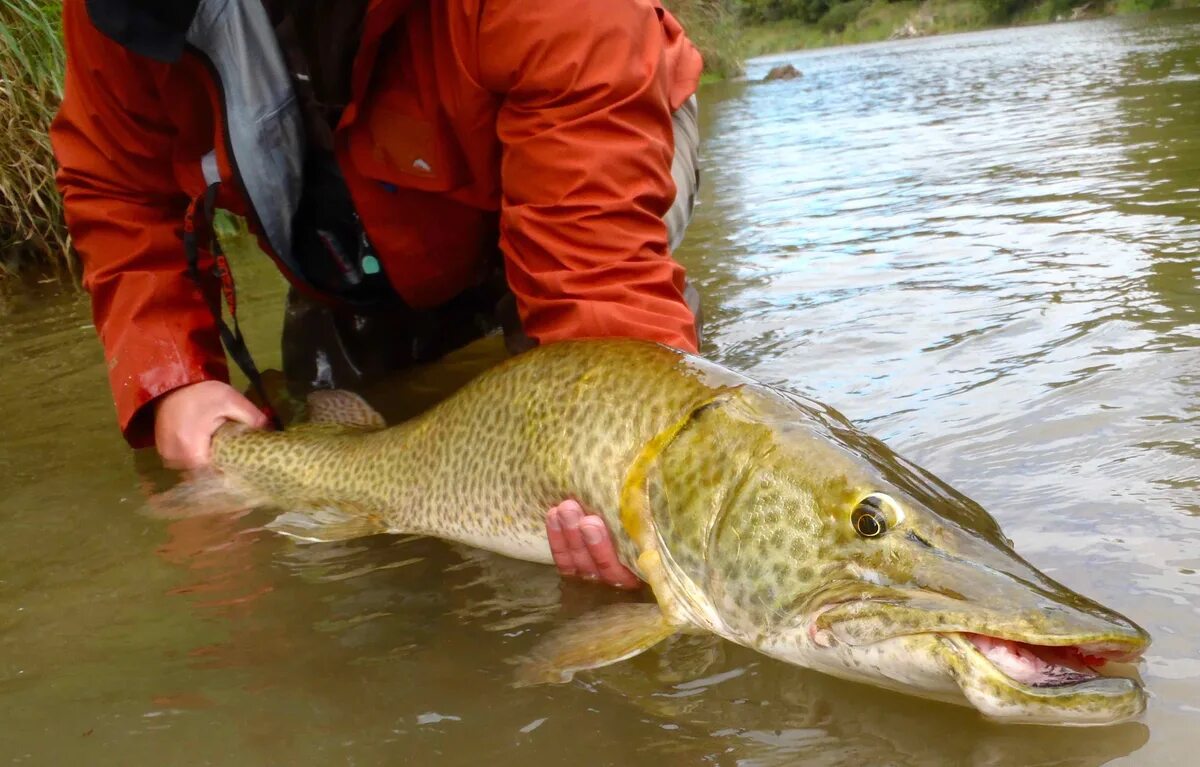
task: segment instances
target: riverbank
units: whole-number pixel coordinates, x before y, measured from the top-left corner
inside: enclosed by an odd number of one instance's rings
[[[739,54],[746,58],[795,50],[981,30],[992,28],[1088,19],[1160,10],[1200,7],[1200,0],[1093,0],[1081,3],[1076,0],[1040,0],[1030,4],[1000,0],[850,0],[833,5],[815,21],[787,18],[764,22],[743,24],[740,31]]]
[[[46,130],[60,100],[64,58],[56,8],[39,0],[6,0],[0,4],[0,282],[15,276],[40,279],[65,279],[76,274],[62,217],[61,200],[53,182],[54,160]]]

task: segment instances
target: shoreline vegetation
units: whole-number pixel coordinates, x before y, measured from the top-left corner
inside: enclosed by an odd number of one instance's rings
[[[746,58],[803,49],[920,37],[1004,27],[1063,22],[1200,6],[1200,0],[739,0],[741,25],[737,51]]]
[[[794,50],[1023,25],[1200,6],[1200,0],[664,0],[664,5],[678,17],[706,58],[705,82],[740,77],[745,58]],[[59,24],[59,3],[48,0],[3,0],[0,4],[0,284],[77,281],[79,271],[62,219],[61,201],[53,182],[54,162],[46,132],[61,97],[63,54]]]
[[[54,184],[54,160],[46,130],[60,100],[64,65],[57,3],[44,0],[3,0],[0,4],[0,285],[16,276],[37,281],[75,280],[77,271],[62,217],[61,199]]]

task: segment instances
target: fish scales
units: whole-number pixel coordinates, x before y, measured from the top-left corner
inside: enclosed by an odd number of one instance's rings
[[[512,556],[542,563],[552,562],[544,528],[546,509],[570,497],[603,516],[617,536],[623,560],[634,563],[633,546],[620,523],[618,500],[628,467],[647,442],[724,386],[749,382],[731,372],[697,360],[682,366],[678,354],[658,345],[614,342],[590,345],[555,344],[534,357],[520,356],[484,373],[448,401],[403,424],[375,433],[344,432],[336,426],[309,424],[280,433],[232,430],[213,441],[213,463],[286,507],[344,506],[387,519],[387,531],[428,534],[494,550]]]
[[[380,532],[429,534],[537,562],[552,562],[544,528],[545,512],[569,497],[604,517],[624,562],[650,583],[654,604],[618,605],[550,634],[524,668],[526,681],[565,681],[575,672],[623,660],[679,631],[710,632],[782,660],[860,682],[974,707],[998,721],[1080,725],[1109,724],[1137,716],[1146,706],[1143,686],[1122,664],[1138,660],[1150,637],[1132,621],[1048,578],[1017,554],[995,520],[973,501],[856,428],[832,407],[755,382],[727,368],[663,346],[630,340],[581,340],[548,344],[499,364],[420,416],[391,427],[353,394],[319,393],[309,400],[315,420],[275,434],[226,424],[213,439],[213,462],[235,488],[284,512],[274,524],[281,532],[321,541]]]

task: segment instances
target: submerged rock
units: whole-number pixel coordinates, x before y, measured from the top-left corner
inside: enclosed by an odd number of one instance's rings
[[[774,66],[762,80],[765,82],[780,80],[791,80],[802,76],[802,72],[790,64]]]

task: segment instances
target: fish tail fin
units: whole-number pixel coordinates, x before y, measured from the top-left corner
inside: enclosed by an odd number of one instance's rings
[[[172,520],[203,516],[222,515],[245,512],[266,504],[265,500],[242,488],[237,487],[225,476],[210,469],[202,469],[186,472],[182,481],[170,488],[150,496],[143,506],[143,512],[150,517]]]
[[[226,476],[210,470],[189,472],[182,482],[149,498],[144,506],[145,513],[154,518],[176,520],[194,517],[237,514],[272,505],[269,500],[237,486]],[[377,515],[350,507],[313,506],[292,509],[279,514],[264,527],[298,541],[311,542],[330,542],[362,537],[389,531],[383,520]]]
[[[381,414],[360,396],[352,392],[343,390],[318,390],[309,394],[307,400],[308,420],[313,423],[327,423],[369,430],[386,428],[386,423]]]

